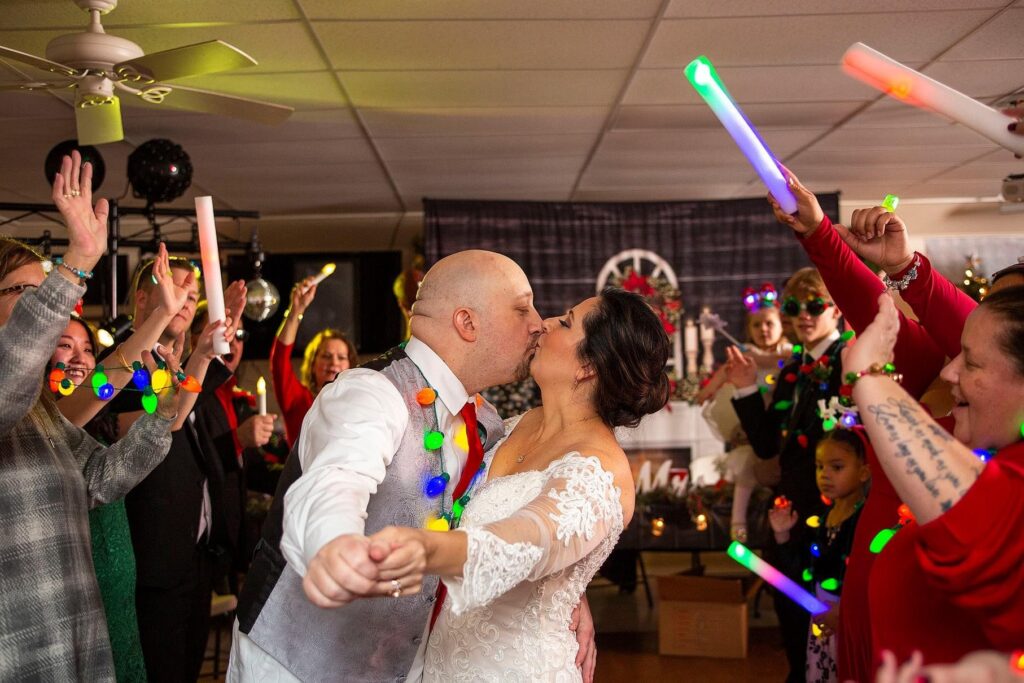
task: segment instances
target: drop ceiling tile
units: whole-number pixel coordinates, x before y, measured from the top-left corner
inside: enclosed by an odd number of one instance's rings
[[[179,80],[182,85],[290,106],[300,110],[335,109],[347,104],[331,73],[327,71],[281,74],[258,73],[244,74],[215,74]]]
[[[894,187],[909,185],[923,180],[949,168],[953,164],[943,163],[895,164],[886,162],[869,165],[852,165],[844,166],[837,162],[815,163],[806,162],[802,163],[797,159],[792,161],[792,169],[806,186],[816,191],[820,187],[841,187],[844,183],[857,182],[876,182]]]
[[[1024,27],[1024,7],[1020,8],[1015,7],[1003,13],[988,24],[952,48],[943,58],[948,61],[967,60],[994,60],[1017,59],[1021,58],[1021,47],[1022,27]]]
[[[596,139],[594,134],[554,134],[550,135],[481,136],[475,137],[466,136],[430,138],[424,137],[402,138],[374,138],[384,160],[427,159],[455,159],[472,158],[483,159],[536,158],[548,156],[564,157],[569,156],[583,157],[588,153]]]
[[[995,178],[984,180],[955,180],[951,181],[938,179],[933,180],[904,189],[901,196],[909,198],[938,198],[961,197],[992,197],[1000,195],[1001,183],[1002,178]],[[940,231],[943,226],[939,225],[929,229],[935,231]]]
[[[833,132],[814,145],[814,151],[851,150],[890,150],[894,153],[900,153],[903,148],[911,147],[968,147],[981,150],[987,147],[995,147],[994,142],[990,145],[987,140],[968,128],[950,123],[942,126],[912,127],[877,127],[868,131],[863,128],[845,126]]]
[[[901,128],[908,129],[914,127],[947,127],[952,124],[951,120],[942,115],[914,107],[890,97],[883,97],[858,113],[844,125],[844,127],[859,128]]]
[[[447,0],[443,2],[409,2],[405,0],[348,0],[341,2],[334,0],[302,0],[302,5],[310,19],[392,20],[455,19],[574,19],[589,20],[654,18],[662,0],[630,0],[626,3],[619,0],[519,0],[515,2],[500,0]]]
[[[796,103],[745,104],[743,109],[748,118],[760,129],[779,127],[812,127],[833,125],[863,106],[863,102],[810,102]],[[635,130],[678,128],[709,128],[720,127],[720,123],[704,103],[691,105],[626,105],[618,110],[613,126],[615,130]]]
[[[615,69],[632,67],[649,27],[647,20],[593,21],[506,21],[314,22],[313,27],[321,39],[335,69],[348,71],[365,70],[395,71],[400,70],[547,69]]]
[[[664,164],[653,166],[621,164],[608,161],[595,162],[588,169],[581,183],[583,187],[640,187],[673,185],[682,190],[691,185],[730,185],[746,183],[756,173],[748,166],[742,166],[736,163],[711,165],[699,160],[692,161],[687,158],[680,158],[674,165]]]
[[[666,17],[681,18],[746,16],[767,16],[810,15],[822,14],[826,15],[871,12],[883,12],[891,14],[899,12],[919,12],[927,10],[995,9],[1005,6],[1005,0],[864,0],[854,3],[843,0],[792,0],[782,3],[766,3],[762,0],[731,0],[725,3],[718,0],[672,0],[666,12]]]
[[[751,103],[843,101],[869,100],[877,96],[877,92],[864,87],[858,82],[843,76],[836,66],[767,66],[763,67],[724,67],[717,70],[733,98],[743,109]],[[703,104],[703,100],[688,82],[681,68],[666,69],[640,69],[634,76],[622,102],[627,105]],[[815,87],[808,87],[808,83],[814,83]]]
[[[721,184],[690,184],[683,186],[673,184],[632,187],[613,186],[605,187],[585,185],[581,187],[573,197],[574,201],[636,201],[640,202],[651,201],[682,201],[700,199],[725,199],[735,196],[742,186],[737,184]]]
[[[946,48],[972,27],[979,24],[992,14],[990,10],[918,12],[902,14],[897,21],[887,12],[844,15],[839,21],[820,16],[768,17],[662,20],[642,64],[644,68],[663,67],[682,68],[697,55],[705,54],[719,67],[788,64],[817,65],[838,65],[844,50],[855,41],[864,42],[898,60],[908,62],[929,60]],[[807,40],[792,40],[789,36],[806,36]]]
[[[525,107],[477,108],[398,109],[364,108],[359,111],[373,137],[413,137],[504,135],[561,133],[598,133],[602,128],[609,109],[604,106],[557,107]]]
[[[923,73],[932,78],[971,97],[985,101],[1019,89],[1024,87],[1024,58],[1019,59],[975,61],[942,61],[923,69]],[[1024,46],[1018,51],[1018,55],[1024,55]]]
[[[866,145],[860,148],[824,150],[813,147],[786,161],[799,176],[799,168],[806,166],[825,166],[829,164],[844,170],[856,167],[874,167],[880,163],[893,166],[925,164],[944,164],[948,166],[956,165],[985,153],[992,148],[986,145],[979,146],[933,145],[890,147]]]
[[[628,73],[624,70],[582,71],[498,71],[342,72],[342,79],[356,107],[389,108],[427,108],[450,107],[460,108],[483,107],[610,105],[615,99]]]
[[[937,180],[946,181],[965,180],[1001,180],[1008,175],[1024,173],[1024,166],[1019,159],[1015,159],[1011,152],[1001,149],[997,149],[987,154],[981,156],[954,168],[949,169],[934,179]]]
[[[188,149],[190,145],[272,141],[277,142],[302,143],[308,141],[336,140],[362,137],[349,109],[330,109],[294,112],[286,122],[276,126],[270,126],[209,114],[200,114],[163,109],[156,114],[149,108],[145,108],[147,115],[132,123],[132,128],[137,135],[168,138],[174,140]],[[137,109],[130,109],[126,117],[126,123],[135,120]]]
[[[205,144],[193,146],[190,155],[196,168],[208,168],[213,176],[226,165],[243,167],[261,173],[268,167],[278,168],[304,166],[319,166],[325,163],[377,163],[369,144],[359,137],[332,140],[307,140],[305,144],[297,145],[291,142],[248,142],[241,144],[233,142],[221,144]]]
[[[671,163],[728,165],[741,162],[746,164],[744,157],[724,128],[705,130],[627,131],[613,131],[606,134],[596,158],[605,161],[635,165],[655,165],[664,160],[675,160]],[[826,128],[808,129],[775,129],[763,132],[765,142],[776,156],[784,157],[820,136]]]

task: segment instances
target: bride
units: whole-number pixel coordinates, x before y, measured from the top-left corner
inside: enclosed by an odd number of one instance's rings
[[[656,315],[639,296],[620,290],[608,290],[573,307],[562,317],[548,319],[530,370],[542,392],[544,405],[506,422],[507,437],[496,448],[487,479],[468,504],[456,533],[389,526],[371,538],[392,547],[414,546],[416,561],[395,567],[381,561],[380,595],[391,595],[395,585],[418,586],[424,574],[441,575],[448,595],[430,634],[423,667],[425,681],[527,680],[579,681],[583,672],[574,664],[578,645],[569,627],[572,612],[584,590],[615,545],[634,508],[634,486],[628,461],[613,434],[614,426],[636,426],[642,416],[664,407],[670,390],[664,370],[670,343]]]

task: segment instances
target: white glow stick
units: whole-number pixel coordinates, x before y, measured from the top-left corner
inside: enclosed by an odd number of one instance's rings
[[[222,321],[214,333],[213,346],[214,352],[218,354],[230,354],[230,346],[224,338],[225,322],[225,310],[220,269],[219,252],[211,196],[200,196],[195,199],[203,274],[206,281],[206,290],[209,321]]]
[[[336,265],[333,263],[329,263],[324,265],[320,272],[312,281],[312,282],[303,289],[303,293],[307,292],[310,288],[319,284],[336,270]]]
[[[849,75],[903,102],[941,114],[971,129],[1019,155],[1024,155],[1024,136],[1018,136],[1008,131],[1007,126],[1016,120],[972,98],[912,69],[859,42],[853,44],[842,57],[842,68]]]

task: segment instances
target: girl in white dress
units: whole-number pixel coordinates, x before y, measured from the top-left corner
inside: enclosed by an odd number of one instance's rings
[[[643,415],[659,410],[668,400],[668,383],[665,368],[670,343],[656,315],[639,296],[619,290],[608,290],[569,309],[565,316],[548,319],[530,370],[542,391],[544,405],[507,422],[508,437],[498,445],[485,482],[473,495],[455,533],[390,527],[372,539],[420,547],[417,559],[398,576],[404,594],[426,574],[439,574],[447,587],[448,596],[429,637],[424,665],[425,681],[580,681],[583,673],[575,663],[578,644],[569,627],[572,613],[587,585],[615,545],[634,508],[634,486],[628,460],[614,438],[614,426],[635,426]],[[394,583],[381,581],[381,594],[391,594]],[[380,566],[382,574],[395,575],[386,559]]]

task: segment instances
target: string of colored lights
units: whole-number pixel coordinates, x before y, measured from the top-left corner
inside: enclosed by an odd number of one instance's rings
[[[783,210],[791,214],[797,212],[797,203],[774,157],[757,131],[732,99],[707,56],[700,56],[685,67],[685,76],[709,106],[739,147]]]
[[[743,544],[734,540],[727,549],[727,554],[739,563],[762,578],[768,583],[805,609],[813,615],[825,612],[829,609],[828,605],[809,593],[780,571],[759,557]]]

